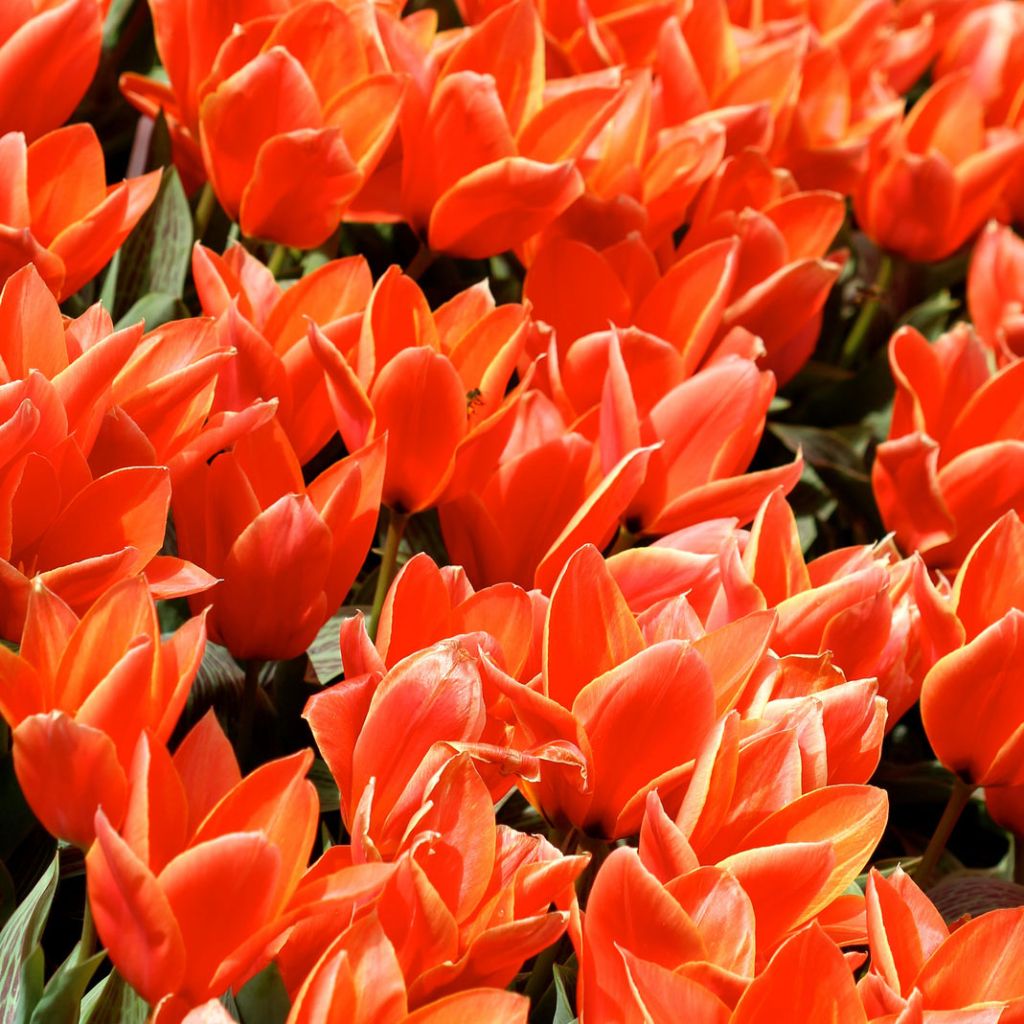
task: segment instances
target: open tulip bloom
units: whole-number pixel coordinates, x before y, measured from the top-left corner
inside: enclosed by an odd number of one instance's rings
[[[1024,3],[1005,0],[0,0],[0,1024],[882,1024],[1024,1024],[1024,238]]]

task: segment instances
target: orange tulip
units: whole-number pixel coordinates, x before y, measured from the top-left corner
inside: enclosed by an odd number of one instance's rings
[[[1024,139],[1009,129],[985,129],[983,103],[969,82],[968,72],[952,74],[935,83],[915,105],[900,127],[873,142],[869,168],[859,190],[854,195],[854,208],[861,227],[879,245],[911,260],[929,262],[949,256],[973,235],[992,214],[1003,189],[1018,163],[1024,146]]]
[[[593,465],[591,443],[580,433],[567,429],[558,409],[540,392],[528,392],[519,405],[512,434],[494,467],[480,473],[482,485],[439,507],[442,532],[452,561],[462,565],[474,586],[486,586],[508,581],[549,592],[570,555],[583,543],[606,545],[612,538],[618,522],[645,479],[651,448],[633,448],[603,476]]]
[[[383,67],[372,25],[329,0],[311,0],[293,7],[271,26],[261,18],[236,27],[220,48],[211,74],[202,85],[198,119],[203,162],[219,201],[245,234],[300,248],[312,248],[327,240],[385,151],[398,122],[404,88],[404,78]],[[323,54],[345,52],[345,61],[325,60]]]
[[[432,54],[414,37],[403,42],[401,60],[416,60],[400,124],[401,163],[384,169],[400,179],[400,196],[394,196],[383,181],[383,209],[391,216],[402,216],[426,241],[432,250],[469,258],[485,258],[519,245],[551,223],[581,194],[584,185],[573,160],[587,140],[587,124],[595,114],[585,96],[565,102],[553,117],[545,111],[542,27],[530,0],[515,0],[495,10],[485,21],[461,34],[451,47]],[[397,31],[388,34],[397,42],[401,41]]]
[[[857,986],[864,1006],[873,1019],[887,1013],[886,1021],[894,1018],[910,1005],[925,1015],[907,1018],[929,1021],[929,1010],[939,1018],[970,1024],[1017,1020],[1024,1005],[1024,970],[1019,953],[1024,942],[1024,909],[999,910],[983,914],[950,932],[938,911],[913,881],[898,867],[888,879],[873,869],[868,877],[866,892],[872,968]],[[985,963],[985,970],[964,970],[964,964]]]
[[[318,803],[314,786],[304,778],[313,757],[309,750],[261,766],[242,780],[231,748],[211,712],[191,731],[172,758],[160,743],[141,737],[131,765],[130,793],[120,832],[113,827],[102,809],[96,812],[96,840],[86,859],[88,895],[99,935],[119,972],[155,1009],[160,1024],[180,1021],[187,1011],[247,977],[266,962],[262,952],[283,926],[280,918],[302,876],[317,825]]]
[[[0,278],[5,279],[26,263],[33,263],[59,300],[74,294],[103,268],[154,200],[160,184],[159,170],[107,187],[102,147],[91,125],[82,123],[50,131],[27,146],[25,135],[15,131],[0,137],[0,173],[8,183],[9,195],[0,226]]]
[[[826,256],[846,215],[842,195],[826,191],[800,191],[786,173],[772,169],[765,158],[753,151],[725,159],[704,189],[692,215],[692,223],[679,251],[685,255],[720,238],[739,237],[736,275],[718,333],[721,340],[734,327],[743,327],[763,340],[766,351],[760,365],[773,371],[783,385],[802,367],[814,349],[820,330],[824,304],[841,270],[843,259]]]
[[[742,355],[722,355],[698,372],[688,375],[686,355],[680,356],[670,344],[637,329],[588,335],[572,345],[558,370],[558,384],[583,431],[596,433],[595,444],[605,473],[642,444],[651,448],[646,478],[620,518],[633,533],[662,534],[714,517],[736,516],[741,523],[751,520],[766,495],[780,485],[790,489],[800,476],[802,460],[776,469],[744,474],[760,439],[767,409],[775,390],[772,373],[759,371],[752,360]]]
[[[993,374],[988,367],[985,349],[965,325],[959,325],[932,344],[912,328],[901,328],[890,342],[889,355],[897,390],[889,439],[879,446],[872,472],[873,486],[883,520],[904,549],[919,551],[930,568],[956,569],[981,534],[1007,510],[1024,511],[1024,437],[1018,415],[1020,383],[1024,378],[1024,362],[1016,362]]]
[[[342,622],[340,639],[342,659],[348,677],[370,672],[385,673],[402,659],[449,637],[478,631],[488,633],[497,640],[502,662],[512,676],[519,678],[539,644],[535,622],[535,605],[530,595],[512,583],[502,583],[475,592],[462,569],[456,566],[437,567],[428,555],[421,553],[412,557],[400,570],[388,591],[382,607],[375,641],[370,639],[364,627],[362,612]]]
[[[393,266],[379,279],[366,310],[354,350],[343,354],[316,325],[309,328],[312,347],[323,366],[339,432],[351,451],[388,433],[388,456],[382,503],[402,514],[417,512],[478,486],[479,479],[492,469],[513,425],[514,402],[504,400],[506,387],[523,347],[528,313],[522,305],[495,306],[487,286],[468,289],[432,313],[416,283]]]
[[[330,945],[309,974],[297,995],[286,1024],[414,1024],[460,1024],[465,1021],[486,1021],[495,1024],[525,1024],[531,1003],[525,996],[496,989],[477,988],[457,992],[410,1012],[400,963],[394,947],[374,915],[359,919]]]
[[[304,465],[326,444],[337,429],[322,370],[309,339],[309,320],[323,327],[326,338],[347,353],[358,337],[361,315],[370,300],[373,282],[367,262],[360,256],[330,261],[283,290],[268,269],[240,245],[234,245],[221,256],[198,244],[193,249],[192,272],[204,314],[218,318],[217,331],[223,345],[236,349],[237,355],[220,372],[212,407],[219,412],[242,412],[259,399],[278,401],[277,417]]]
[[[98,0],[59,0],[55,3],[21,0],[5,5],[0,21],[0,135],[13,131],[23,132],[30,142],[64,123],[72,114],[91,82],[100,59],[104,7]]]
[[[189,191],[199,186],[205,178],[199,144],[199,108],[203,93],[202,89],[222,45],[231,35],[235,27],[260,18],[279,16],[291,6],[290,0],[191,0],[184,4],[177,0],[149,0],[156,47],[167,78],[165,82],[133,73],[121,75],[120,87],[127,99],[145,115],[155,118],[162,110],[171,135],[175,163]]]
[[[304,714],[339,790],[342,817],[351,837],[356,858],[393,860],[401,849],[411,819],[420,812],[431,778],[461,749],[472,750],[510,770],[525,763],[524,757],[512,750],[504,754],[507,725],[496,713],[501,695],[483,678],[485,652],[497,656],[497,643],[485,633],[475,633],[449,638],[404,658],[382,677],[379,673],[354,676],[311,697]]]
[[[980,338],[996,355],[997,361],[1002,365],[1024,356],[1024,242],[1008,227],[991,222],[980,235],[972,253],[967,282],[967,297],[970,316]]]
[[[210,634],[240,658],[286,659],[304,653],[323,624],[343,602],[368,551],[376,524],[384,467],[384,445],[381,439],[328,468],[306,486],[300,465],[280,426],[274,421],[236,441],[232,449],[216,456],[209,464],[202,460],[183,472],[173,495],[179,549],[223,580],[195,602],[196,609],[211,605]]]
[[[417,1007],[444,995],[480,985],[507,986],[524,961],[558,940],[565,928],[575,899],[572,883],[586,865],[587,857],[564,857],[540,836],[529,836],[495,824],[491,795],[466,752],[448,760],[429,782],[398,851],[395,865],[377,896],[372,911],[398,958],[410,1007]],[[276,958],[287,988],[296,990],[337,935],[348,926],[349,917],[330,907],[309,906]],[[339,888],[354,868],[344,864],[335,875]]]
[[[1024,653],[1024,612],[1013,608],[964,646],[940,659],[924,679],[921,696],[921,713],[926,732],[937,757],[948,768],[974,786],[1011,786],[1024,784],[1024,739],[1019,724],[1024,713],[1024,671],[1020,666]]]
[[[205,646],[204,615],[188,621],[173,637],[162,641],[155,606],[144,578],[136,575],[109,588],[81,618],[37,579],[30,590],[25,628],[18,656],[0,645],[0,711],[13,730],[15,768],[24,794],[39,819],[54,834],[87,849],[94,837],[93,819],[99,806],[114,823],[119,825],[128,804],[128,776],[135,745],[143,731],[163,743],[170,737],[199,666]]]

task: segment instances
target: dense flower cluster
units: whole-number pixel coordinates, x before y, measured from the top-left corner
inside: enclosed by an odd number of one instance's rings
[[[385,0],[9,0],[0,6],[0,770],[0,972],[0,1021],[298,1024],[676,1024],[1012,1024],[1024,1015],[1024,667],[1024,243],[1012,226],[1024,213],[1024,4],[1003,0],[474,0],[404,5]]]

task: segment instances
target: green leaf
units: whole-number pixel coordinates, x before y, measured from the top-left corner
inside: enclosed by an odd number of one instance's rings
[[[908,325],[916,329],[930,340],[934,340],[947,329],[952,315],[960,308],[961,303],[952,297],[948,290],[944,289],[932,295],[925,301],[907,311],[897,322],[897,327]]]
[[[118,330],[144,320],[146,329],[150,331],[173,320],[189,317],[189,311],[179,297],[158,292],[153,292],[140,297],[117,321],[115,326]]]
[[[307,776],[316,789],[319,800],[321,813],[340,811],[340,796],[338,787],[325,761],[316,757]]]
[[[43,988],[45,959],[42,947],[37,944],[22,964],[19,973],[19,988],[16,1003],[12,1007],[14,1024],[29,1024],[31,1015],[42,996]],[[9,1007],[3,1006],[3,1012],[7,1012]]]
[[[556,1002],[555,1012],[551,1024],[575,1024],[577,1019],[572,1000],[568,994],[568,988],[575,983],[575,973],[564,965],[556,964],[552,968],[554,979]]]
[[[276,964],[271,963],[268,967],[261,971],[254,977],[236,994],[235,999],[241,1024],[284,1024],[290,1010],[290,1001]]]
[[[81,1002],[86,989],[97,968],[107,955],[104,949],[85,960],[79,960],[80,945],[76,945],[74,951],[52,976],[31,1015],[30,1024],[77,1024],[80,1017]]]
[[[244,686],[244,672],[225,647],[208,640],[200,666],[191,688],[188,700],[189,707],[206,708],[210,706],[220,707],[227,703],[236,703],[240,701]]]
[[[115,969],[96,986],[87,993],[82,1001],[80,1019],[82,1024],[146,1024],[149,1016],[149,1007],[145,1000],[132,989]]]
[[[193,233],[191,210],[176,170],[168,167],[164,172],[159,191],[153,203],[121,248],[117,280],[117,292],[114,313],[119,322],[125,321],[127,311],[134,310],[141,300],[158,294],[167,301],[181,299],[190,264]],[[151,315],[157,308],[155,301],[150,301]],[[156,326],[147,319],[147,327]]]
[[[124,23],[132,7],[135,0],[112,0],[103,27],[103,48],[107,50],[112,48],[118,43]]]
[[[0,1024],[11,1024],[16,1020],[22,1004],[22,989],[26,981],[34,985],[35,977],[31,968],[25,973],[25,964],[35,956],[51,906],[59,875],[59,859],[55,856],[50,865],[22,903],[17,907],[0,932]],[[32,991],[26,989],[24,1005],[28,1004]],[[40,963],[40,982],[42,968]]]

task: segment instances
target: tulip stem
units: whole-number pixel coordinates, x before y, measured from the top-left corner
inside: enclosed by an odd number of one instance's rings
[[[243,772],[251,766],[253,751],[253,735],[255,723],[255,713],[259,695],[260,677],[263,661],[257,657],[244,661],[244,680],[239,723],[238,758]]]
[[[375,640],[381,612],[386,595],[396,573],[398,552],[409,516],[389,507],[388,512],[388,526],[368,626],[368,632],[371,638]]]
[[[975,791],[976,787],[955,777],[947,804],[924,853],[914,872],[914,880],[923,890],[932,884],[935,870],[942,854],[945,850],[952,831]]]
[[[216,205],[216,197],[211,183],[207,181],[203,186],[194,216],[194,239],[197,243],[202,241]]]
[[[437,259],[437,254],[432,251],[429,246],[421,242],[415,255],[404,271],[405,275],[418,282],[422,276]]]
[[[894,266],[892,256],[888,253],[882,250],[878,268],[874,281],[850,332],[843,345],[840,358],[841,366],[851,367],[857,364],[862,357],[865,344],[882,303],[882,299],[891,285]]]
[[[267,264],[267,268],[275,278],[278,278],[284,266],[288,251],[286,246],[282,244],[277,244],[273,250]]]

